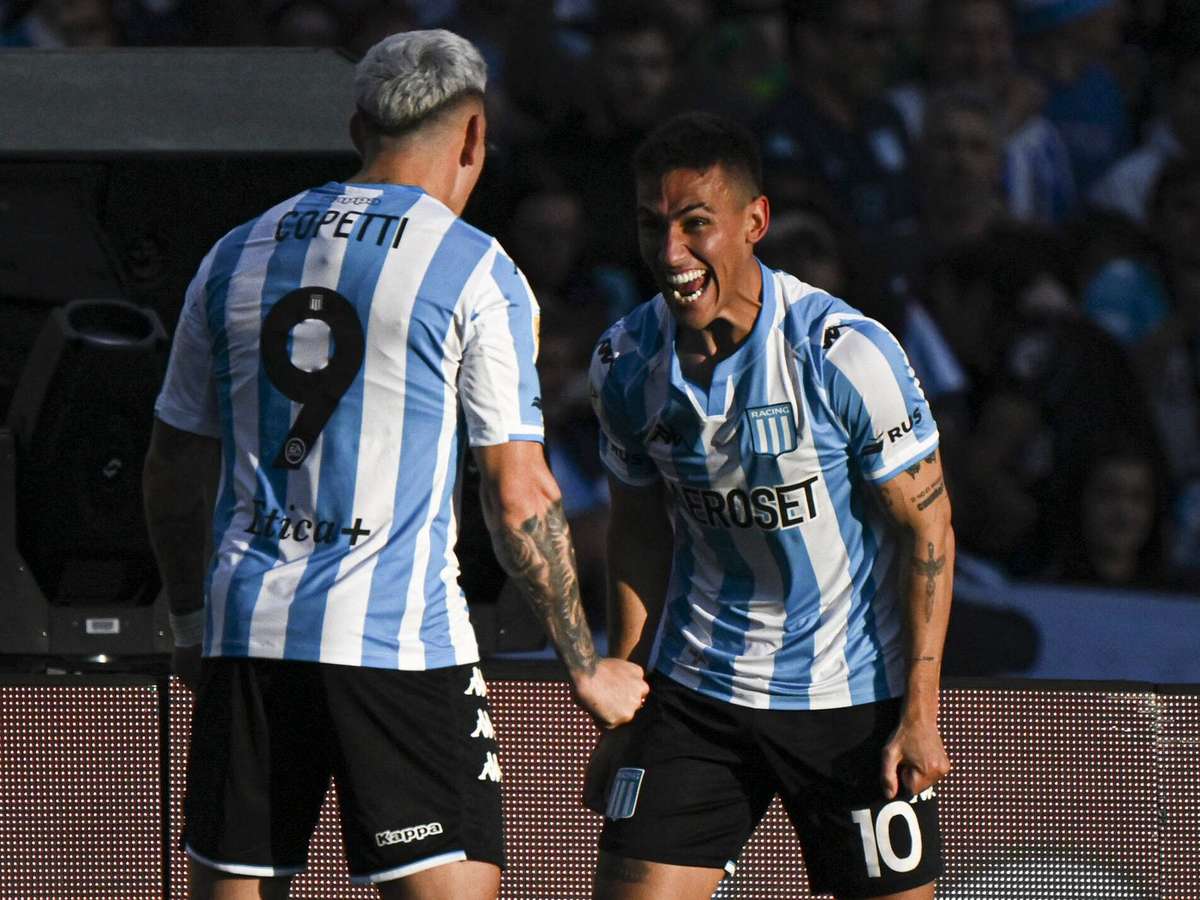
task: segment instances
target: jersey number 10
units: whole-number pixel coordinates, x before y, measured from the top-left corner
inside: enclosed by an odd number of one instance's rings
[[[910,803],[899,800],[886,804],[873,821],[870,808],[851,811],[851,817],[860,828],[867,871],[870,877],[881,877],[881,861],[891,870],[897,872],[910,872],[919,865],[923,851],[919,821]],[[907,824],[911,839],[911,849],[905,857],[898,856],[891,841],[890,828],[892,820],[898,816]]]

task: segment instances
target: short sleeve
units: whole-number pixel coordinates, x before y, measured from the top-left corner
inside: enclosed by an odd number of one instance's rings
[[[855,316],[826,326],[823,331],[824,379],[829,403],[848,433],[848,451],[868,480],[884,482],[933,451],[938,445],[938,431],[927,400],[899,342],[879,322]]]
[[[466,312],[468,317],[459,388],[471,446],[489,446],[520,440],[543,442],[544,428],[538,375],[536,367],[539,308],[527,281],[511,259],[497,251],[489,269],[473,282],[479,286]]]
[[[210,437],[220,437],[220,426],[213,366],[213,345],[207,320],[206,288],[208,265],[203,265],[188,288],[174,335],[166,376],[155,405],[155,415],[166,424],[181,430]]]
[[[619,324],[602,337],[594,351],[589,371],[590,391],[594,411],[599,423],[599,456],[606,469],[620,481],[634,487],[648,486],[657,482],[661,475],[633,426],[625,404],[626,391],[621,372],[627,367],[616,365],[620,354],[621,333]]]

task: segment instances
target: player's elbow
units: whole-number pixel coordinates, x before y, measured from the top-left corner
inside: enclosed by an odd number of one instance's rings
[[[509,528],[522,528],[527,522],[541,520],[551,511],[561,506],[562,498],[560,488],[546,464],[536,462],[519,468],[510,468],[500,476],[484,486],[497,525]]]

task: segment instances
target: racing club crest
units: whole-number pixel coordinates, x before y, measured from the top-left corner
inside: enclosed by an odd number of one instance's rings
[[[775,457],[795,450],[797,446],[797,430],[793,406],[790,402],[767,406],[748,408],[746,413],[754,454]]]

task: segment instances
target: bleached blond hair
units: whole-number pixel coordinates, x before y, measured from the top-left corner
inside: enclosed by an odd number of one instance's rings
[[[382,132],[399,134],[416,128],[436,114],[466,96],[482,96],[486,87],[487,66],[477,48],[468,40],[450,31],[437,29],[397,33],[385,38],[369,49],[356,68],[354,83],[355,102],[359,110]]]

